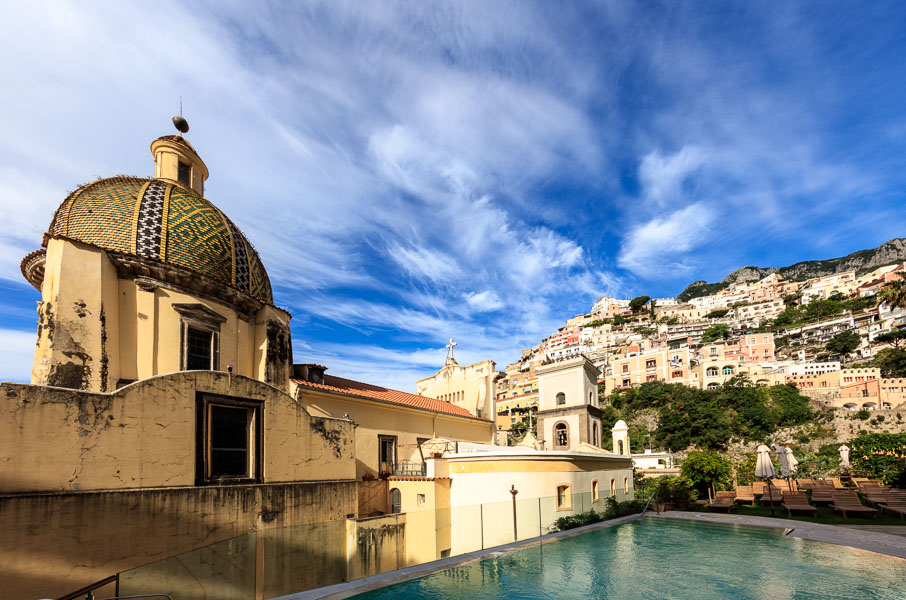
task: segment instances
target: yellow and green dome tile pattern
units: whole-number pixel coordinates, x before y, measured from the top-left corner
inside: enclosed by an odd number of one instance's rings
[[[64,237],[106,249],[157,260],[192,270],[228,284],[268,304],[273,304],[271,287],[267,274],[256,252],[235,225],[214,205],[190,189],[168,181],[120,176],[96,181],[73,192],[58,209],[50,226],[49,235]]]

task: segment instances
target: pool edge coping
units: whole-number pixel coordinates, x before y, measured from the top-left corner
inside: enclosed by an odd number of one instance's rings
[[[668,511],[657,515],[651,514],[645,516],[651,518],[663,518],[681,521],[689,520],[716,524],[750,526],[785,530],[785,536],[817,542],[832,544],[906,560],[906,538],[897,535],[865,530],[852,529],[842,525],[817,523],[787,519],[780,519],[768,517],[715,513]]]
[[[640,514],[633,514],[563,531],[544,535],[424,563],[350,581],[314,589],[281,596],[272,600],[338,600],[419,578],[438,572],[494,557],[526,549],[531,547],[555,542],[599,529],[617,526],[640,519]]]

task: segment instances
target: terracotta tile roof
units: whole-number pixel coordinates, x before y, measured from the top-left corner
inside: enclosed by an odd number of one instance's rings
[[[352,395],[429,411],[447,414],[489,422],[488,420],[473,415],[467,410],[451,403],[436,399],[417,395],[330,375],[324,375],[324,384],[318,384],[296,379],[291,380],[301,386]]]

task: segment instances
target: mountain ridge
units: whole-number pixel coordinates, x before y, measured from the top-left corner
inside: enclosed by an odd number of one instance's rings
[[[894,238],[875,248],[860,250],[841,257],[821,260],[801,261],[785,267],[759,267],[750,265],[738,268],[726,276],[722,281],[714,283],[698,280],[690,283],[676,298],[683,303],[693,298],[713,294],[734,284],[747,281],[756,281],[772,273],[778,273],[787,279],[793,280],[824,276],[842,272],[854,270],[861,274],[877,267],[893,264],[906,260],[906,238]]]

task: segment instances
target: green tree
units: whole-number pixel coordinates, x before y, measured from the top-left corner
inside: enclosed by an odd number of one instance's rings
[[[705,315],[705,318],[712,319],[716,319],[725,317],[729,313],[729,309],[723,308],[725,309],[716,309],[711,311]]]
[[[693,451],[688,453],[681,466],[681,476],[690,481],[700,493],[705,492],[710,487],[713,493],[717,488],[723,489],[729,486],[732,480],[732,467],[728,459],[715,451]]]
[[[888,344],[892,344],[895,348],[899,348],[901,343],[906,342],[906,329],[897,329],[878,335],[873,341],[877,343]]]
[[[828,352],[844,356],[852,352],[859,347],[861,340],[860,336],[854,332],[850,331],[844,331],[836,335],[827,343],[826,348]]]
[[[615,327],[622,327],[622,326],[629,321],[626,318],[621,315],[615,315],[612,321],[612,325]]]
[[[635,298],[630,301],[629,306],[630,310],[634,313],[638,313],[644,305],[650,301],[650,296],[640,296]]]
[[[887,348],[878,352],[875,356],[874,361],[874,365],[880,368],[882,377],[891,378],[899,378],[906,377],[906,349],[891,348]]]
[[[878,294],[879,299],[893,308],[902,308],[906,307],[906,279],[900,277],[899,279],[886,283],[881,289]]]
[[[718,324],[710,327],[704,332],[701,341],[703,343],[708,343],[722,339],[728,339],[730,336],[730,329],[728,325],[724,324]]]

